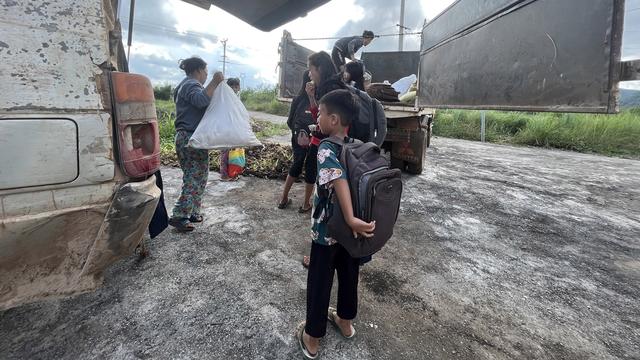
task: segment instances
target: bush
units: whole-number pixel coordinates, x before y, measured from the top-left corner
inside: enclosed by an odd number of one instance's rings
[[[251,88],[241,91],[240,96],[242,101],[249,110],[258,111],[283,116],[287,116],[289,111],[289,104],[277,100],[277,87],[261,87],[256,89],[251,89]]]

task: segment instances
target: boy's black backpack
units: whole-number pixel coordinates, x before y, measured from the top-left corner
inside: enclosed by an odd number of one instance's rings
[[[354,139],[327,138],[322,141],[327,141],[340,146],[339,161],[346,171],[355,216],[367,222],[375,220],[376,224],[373,238],[360,237],[354,239],[352,230],[346,223],[336,195],[333,189],[328,195],[328,202],[325,207],[327,227],[327,235],[340,243],[354,259],[374,254],[383,247],[393,234],[393,229],[398,216],[402,191],[401,171],[397,169],[391,169],[388,161],[381,155],[379,146],[372,142],[364,143]]]
[[[380,147],[384,141],[387,130],[387,121],[382,104],[376,99],[372,98],[365,92],[348,85],[347,88],[358,100],[359,108],[359,115],[357,120],[351,126],[349,130],[349,137],[364,142],[373,142]]]

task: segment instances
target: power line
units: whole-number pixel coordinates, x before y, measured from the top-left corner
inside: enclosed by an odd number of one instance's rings
[[[139,20],[135,20],[134,25],[149,29],[161,30],[161,31],[179,35],[183,37],[188,37],[199,40],[203,38],[209,40],[215,37],[217,41],[216,35],[189,30],[185,32],[180,32],[173,28],[157,24],[150,23],[143,21]],[[128,19],[124,18],[120,21],[128,21]]]
[[[295,41],[318,40],[335,40],[343,38],[344,37],[318,37],[316,38],[299,38],[291,39]],[[422,33],[420,32],[412,32],[410,33],[402,33],[404,34],[397,33],[389,34],[375,35],[376,38],[381,37],[387,37],[405,35],[418,35]]]

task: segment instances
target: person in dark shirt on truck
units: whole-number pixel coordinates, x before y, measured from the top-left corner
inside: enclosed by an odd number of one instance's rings
[[[338,40],[334,45],[332,53],[332,59],[337,69],[341,72],[343,71],[346,63],[345,58],[349,58],[351,61],[355,60],[355,53],[361,48],[371,43],[375,36],[373,32],[366,29],[361,36],[344,37]]]

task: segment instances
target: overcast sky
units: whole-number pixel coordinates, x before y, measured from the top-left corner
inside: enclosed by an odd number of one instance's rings
[[[178,67],[178,60],[195,54],[200,56],[208,62],[210,72],[222,68],[222,39],[228,39],[227,48],[228,63],[226,70],[226,77],[241,77],[243,87],[254,87],[264,84],[273,84],[277,82],[278,45],[284,29],[292,33],[294,38],[347,36],[359,34],[365,29],[374,31],[377,35],[396,32],[400,14],[400,0],[333,0],[308,14],[268,33],[258,30],[229,14],[213,6],[208,11],[178,0],[136,0],[133,46],[131,50],[131,71],[147,75],[155,83],[168,83],[175,84],[183,78],[184,74]],[[640,0],[626,0],[625,28],[623,38],[623,59],[640,59]],[[432,19],[455,0],[406,0],[404,25],[419,32],[425,19]],[[397,37],[376,38],[364,51],[396,51],[398,46]],[[309,49],[330,51],[334,40],[297,41]],[[120,18],[123,24],[125,42],[129,8],[129,0],[121,0]],[[404,50],[419,50],[419,35],[405,36]],[[622,85],[640,89],[640,81]]]

